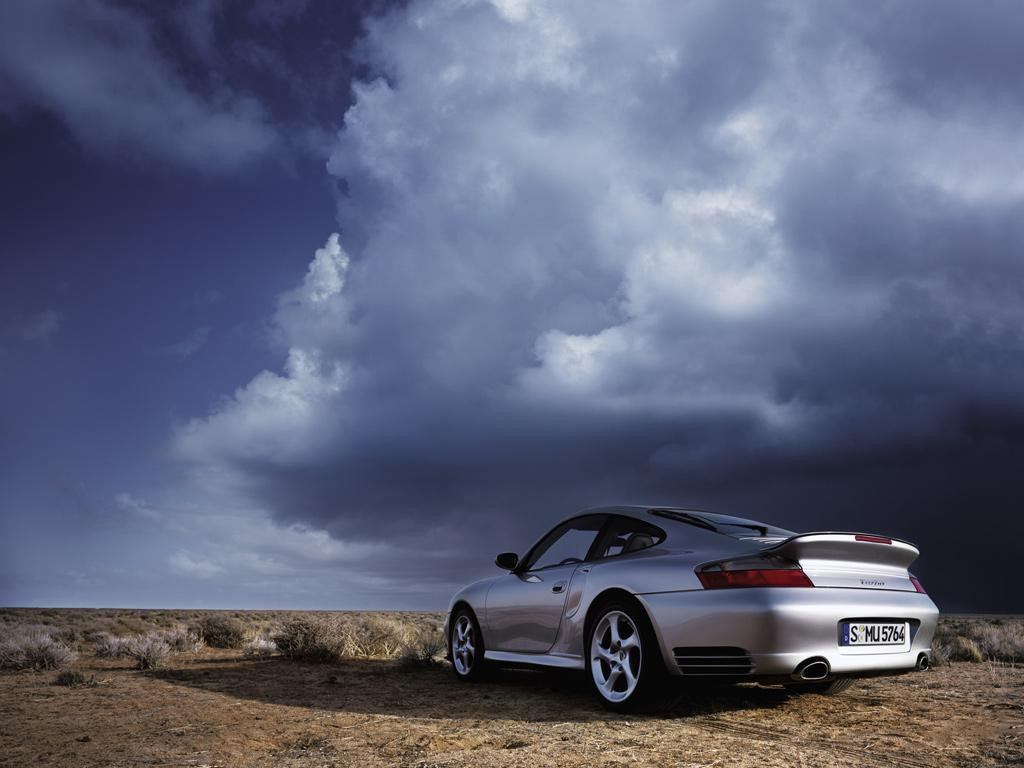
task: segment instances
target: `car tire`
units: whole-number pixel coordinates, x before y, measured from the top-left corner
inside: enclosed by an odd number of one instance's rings
[[[651,624],[643,609],[631,601],[613,600],[600,605],[587,625],[585,652],[586,672],[594,693],[605,707],[615,712],[635,712],[655,704],[667,681],[659,646]]]
[[[457,680],[469,682],[480,680],[485,674],[487,665],[484,658],[484,645],[479,625],[473,612],[468,607],[462,607],[453,612],[449,628],[448,645],[449,657]]]
[[[851,687],[854,681],[852,678],[840,678],[835,680],[809,683],[797,683],[785,685],[786,690],[792,694],[799,694],[810,693],[822,695],[833,695],[841,693]]]

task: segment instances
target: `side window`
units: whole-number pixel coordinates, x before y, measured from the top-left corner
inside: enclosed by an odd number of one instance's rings
[[[660,528],[639,520],[622,516],[615,516],[611,520],[598,545],[596,552],[596,558],[603,558],[640,551],[660,543],[665,539],[666,535]]]
[[[558,565],[584,561],[605,521],[604,516],[589,516],[570,521],[556,529],[541,541],[531,555],[531,563],[526,570],[535,570]]]

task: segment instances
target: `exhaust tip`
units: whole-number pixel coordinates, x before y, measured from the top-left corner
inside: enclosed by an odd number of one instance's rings
[[[922,652],[917,659],[916,668],[919,671],[924,671],[930,668],[930,660],[927,654]]]
[[[821,658],[813,658],[804,661],[797,667],[792,676],[795,679],[806,681],[813,681],[822,680],[828,677],[830,673],[830,667],[827,661]]]

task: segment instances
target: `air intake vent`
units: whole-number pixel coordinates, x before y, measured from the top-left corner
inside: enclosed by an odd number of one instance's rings
[[[720,647],[678,647],[673,649],[675,660],[681,672],[685,675],[747,675],[753,671],[753,663],[746,651],[740,648],[722,646]]]

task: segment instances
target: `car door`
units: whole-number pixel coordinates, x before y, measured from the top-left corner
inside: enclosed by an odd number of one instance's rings
[[[558,631],[570,582],[575,571],[587,559],[606,518],[602,515],[586,515],[566,521],[551,531],[530,550],[516,570],[497,580],[488,593],[486,601],[486,636],[489,649],[525,653],[544,653],[553,645]]]

